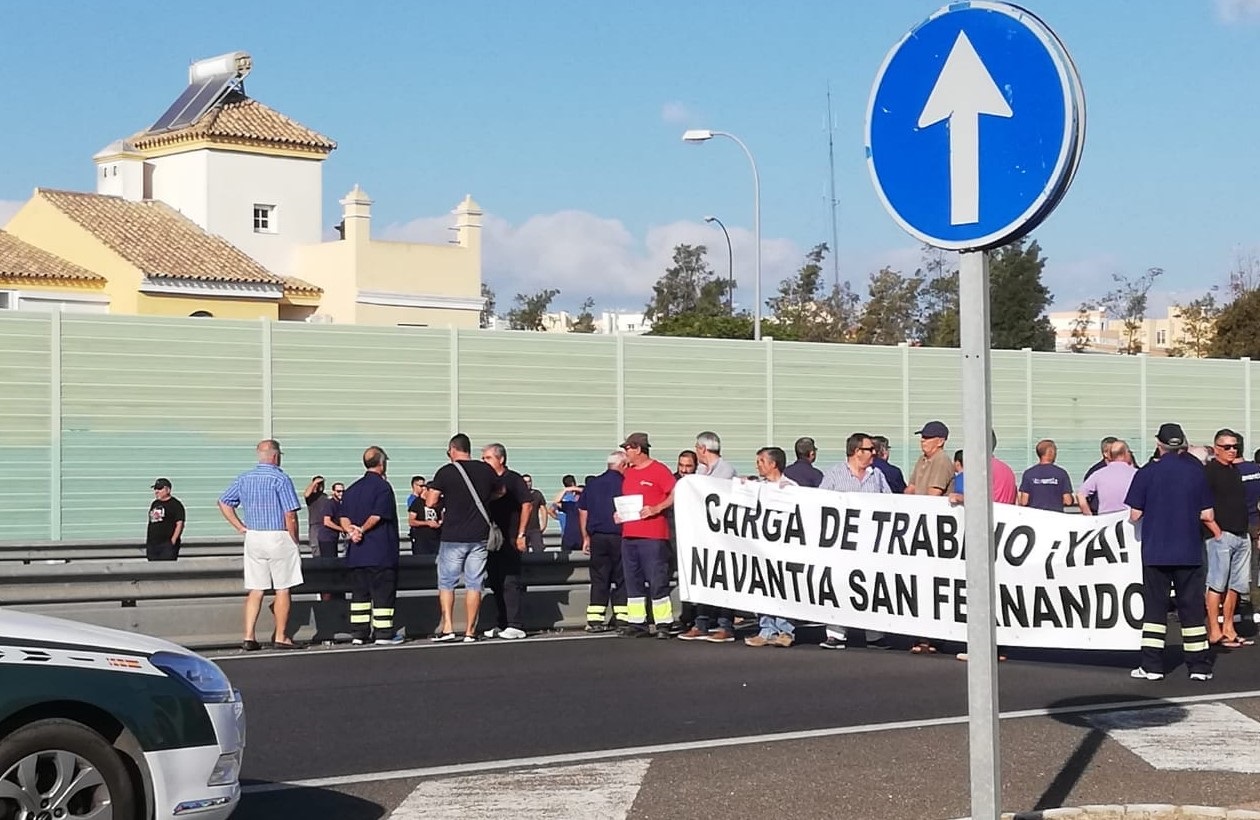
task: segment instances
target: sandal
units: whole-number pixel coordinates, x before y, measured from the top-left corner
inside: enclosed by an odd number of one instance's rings
[[[911,646],[909,651],[913,654],[934,654],[938,652],[937,648],[933,646],[927,641],[920,641]]]

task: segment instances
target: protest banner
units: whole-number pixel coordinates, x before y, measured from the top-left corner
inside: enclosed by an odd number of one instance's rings
[[[680,591],[683,599],[761,614],[952,641],[966,640],[966,569],[962,509],[939,497],[847,493],[691,476],[681,481],[675,491]],[[1086,517],[994,504],[996,611],[998,643],[1008,646],[1126,650],[1139,648],[1143,608],[1140,542],[1125,513]]]

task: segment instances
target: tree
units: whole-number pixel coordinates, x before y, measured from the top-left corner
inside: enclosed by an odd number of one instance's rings
[[[851,338],[855,324],[857,297],[851,290],[848,282],[835,285],[828,291],[825,286],[823,264],[829,249],[827,243],[820,243],[807,253],[804,263],[795,276],[782,280],[779,286],[778,295],[767,300],[772,320],[762,327],[765,333],[784,340],[822,342],[842,342]]]
[[[1068,348],[1071,352],[1078,353],[1086,352],[1092,344],[1090,336],[1090,332],[1094,321],[1092,314],[1096,309],[1096,305],[1090,302],[1082,302],[1078,308],[1077,315],[1072,323],[1071,336],[1072,340]]]
[[[920,290],[920,341],[925,347],[960,347],[959,306],[959,276],[955,256],[936,248],[924,246],[923,266],[915,274],[926,281]]]
[[[891,345],[920,340],[922,333],[922,318],[919,303],[920,291],[924,283],[923,276],[906,277],[892,268],[886,267],[871,275],[868,288],[869,298],[863,309],[857,332],[857,342],[868,344]]]
[[[1260,290],[1251,290],[1238,298],[1220,311],[1215,323],[1215,332],[1209,346],[1209,355],[1216,358],[1236,358],[1249,357],[1260,360]]]
[[[480,323],[479,325],[482,329],[491,327],[496,316],[496,296],[493,290],[485,282],[481,282],[481,297],[483,301],[483,305],[480,315]]]
[[[1148,301],[1148,294],[1156,279],[1164,273],[1161,268],[1150,268],[1142,276],[1132,279],[1121,274],[1113,274],[1113,281],[1118,284],[1116,288],[1104,296],[1100,301],[1105,308],[1122,322],[1124,338],[1118,352],[1122,354],[1135,355],[1142,352],[1142,342],[1140,336],[1145,318]]]
[[[645,318],[655,323],[686,314],[696,314],[702,316],[715,316],[727,314],[724,300],[730,288],[727,278],[715,275],[706,259],[707,248],[703,245],[680,244],[674,247],[673,264],[653,286],[653,297],[645,309]]]
[[[515,297],[516,307],[509,311],[507,317],[510,328],[516,330],[545,331],[544,319],[552,300],[561,292],[556,289],[545,289],[532,294],[517,293]]]
[[[1035,240],[1027,244],[1025,239],[1020,239],[990,253],[991,346],[995,349],[1029,349],[1052,352],[1055,345],[1055,333],[1045,313],[1054,297],[1040,280],[1047,260],[1041,256],[1041,248]]]
[[[1204,358],[1209,354],[1215,330],[1216,321],[1221,311],[1213,288],[1203,296],[1184,304],[1177,303],[1175,307],[1181,326],[1181,333],[1168,350],[1168,356],[1181,357]]]
[[[659,336],[734,339],[751,339],[753,335],[753,320],[746,312],[732,317],[726,314],[704,316],[694,312],[673,315],[668,319],[653,323],[652,330],[646,335]],[[763,321],[763,332],[766,336],[776,334],[773,326],[767,327],[767,323]]]
[[[1244,252],[1240,250],[1236,255],[1234,267],[1229,277],[1230,302],[1236,300],[1260,287],[1260,259],[1254,251]]]
[[[579,313],[575,320],[570,321],[568,332],[589,334],[597,332],[593,314],[593,308],[595,303],[593,297],[587,297],[583,302]]]

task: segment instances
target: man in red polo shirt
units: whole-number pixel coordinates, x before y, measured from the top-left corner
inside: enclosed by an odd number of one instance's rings
[[[648,595],[651,599],[652,614],[659,638],[669,638],[668,626],[672,623],[672,604],[670,596],[669,537],[669,524],[664,512],[672,507],[675,476],[666,466],[650,457],[651,446],[646,433],[631,433],[621,446],[627,457],[628,465],[624,473],[622,492],[623,497],[641,497],[642,505],[637,513],[617,514],[618,523],[622,523],[622,563],[627,592],[627,625],[620,633],[631,638],[648,636],[647,619]]]

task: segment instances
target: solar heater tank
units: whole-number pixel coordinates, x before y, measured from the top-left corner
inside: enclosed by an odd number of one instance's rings
[[[196,61],[189,66],[189,84],[192,85],[217,76],[232,76],[243,79],[250,71],[252,67],[252,57],[246,52],[238,51]]]

